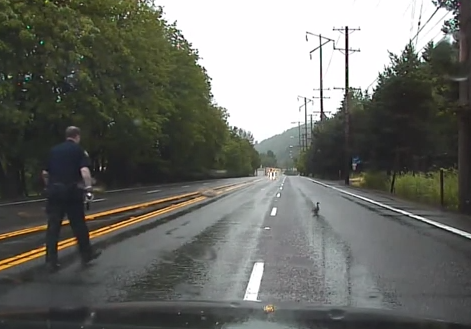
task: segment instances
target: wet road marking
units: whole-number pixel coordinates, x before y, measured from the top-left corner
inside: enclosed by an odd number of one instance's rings
[[[271,211],[270,216],[276,216],[277,212],[277,207],[273,207]]]
[[[45,197],[40,199],[29,200],[19,201],[6,203],[2,203],[1,202],[0,207],[7,206],[12,206],[16,205],[34,203],[46,201]],[[127,188],[110,190],[103,192],[106,193],[115,193],[142,189],[145,187],[130,187],[132,188]],[[208,184],[207,182],[202,185]],[[166,186],[164,185],[157,185],[160,186]],[[196,182],[193,183],[197,183],[197,180]]]
[[[145,192],[146,194],[150,194],[159,192],[162,190],[153,190]]]
[[[182,186],[182,188],[189,188],[191,186],[189,185],[184,185],[186,186]]]
[[[123,207],[106,211],[93,214],[85,217],[86,220],[94,220],[94,219],[110,215],[112,215],[128,211],[146,207],[162,203],[171,201],[175,201],[179,199],[187,197],[196,196],[199,192],[192,192],[194,193],[189,193],[162,199],[156,200],[152,202],[142,204],[138,204],[126,207]],[[10,232],[0,234],[0,240],[3,240],[28,234],[46,230],[47,225],[40,225],[38,226],[32,227]],[[62,224],[64,226],[69,225],[69,221],[65,220]]]
[[[0,207],[8,206],[12,206],[16,205],[25,204],[41,202],[46,201],[46,199],[44,198],[40,199],[38,199],[22,201],[13,202],[5,203],[0,204]]]
[[[281,193],[277,193],[276,197],[279,198],[281,195]]]
[[[264,271],[264,263],[262,262],[256,262],[253,267],[249,281],[246,290],[243,300],[250,301],[259,301],[258,296],[259,292]]]
[[[122,207],[104,211],[96,213],[86,216],[85,220],[93,220],[101,217],[113,215],[125,212],[156,205],[159,204],[172,201],[176,201],[183,198],[196,196],[201,192],[192,192],[156,200],[149,202],[131,205],[131,206]],[[2,233],[0,235],[0,240],[3,240],[24,235],[42,231],[46,230],[47,226],[45,225],[36,226],[27,228],[10,232]],[[229,188],[233,186],[241,186],[241,184],[227,184],[216,188],[220,189]],[[64,226],[69,225],[69,221],[65,220],[62,224]],[[253,181],[249,183],[254,183],[257,181]],[[247,183],[241,183],[244,184],[249,184]]]
[[[200,197],[175,205],[144,215],[133,218],[95,230],[90,232],[90,239],[94,239],[103,236],[112,232],[143,221],[189,205],[207,199],[206,197]],[[0,271],[16,266],[41,257],[45,255],[45,247],[40,247],[0,261]],[[69,238],[58,243],[58,251],[63,250],[72,246],[76,245],[75,238]]]
[[[169,206],[165,208],[158,210],[139,216],[130,218],[117,223],[100,228],[90,232],[90,240],[94,239],[138,223],[167,213],[190,205],[194,203],[208,199],[208,197],[200,196],[193,199]],[[45,248],[44,246],[1,260],[0,261],[0,271],[34,260],[45,255]],[[63,240],[58,243],[58,249],[59,251],[76,245],[76,240],[74,236],[73,238]],[[254,181],[250,182],[244,183],[233,186],[229,186],[222,191],[225,192],[254,183]]]
[[[330,188],[339,192],[359,199],[364,201],[378,206],[400,214],[406,216],[410,218],[415,219],[428,224],[455,234],[468,239],[471,239],[471,233],[437,222],[421,216],[416,215],[412,213],[396,208],[387,205],[371,199],[349,192],[335,187],[312,179],[310,180],[315,183],[325,187]]]

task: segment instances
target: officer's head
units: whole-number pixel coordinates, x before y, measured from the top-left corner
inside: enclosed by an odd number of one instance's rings
[[[80,130],[78,127],[74,126],[70,126],[66,129],[65,133],[66,139],[74,141],[76,143],[80,143]]]

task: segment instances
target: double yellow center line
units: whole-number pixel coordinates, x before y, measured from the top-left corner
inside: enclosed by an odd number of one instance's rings
[[[164,203],[173,201],[177,201],[181,199],[191,197],[195,197],[201,194],[203,192],[192,192],[184,194],[156,200],[144,203],[137,204],[113,209],[89,215],[84,218],[87,220],[93,220],[99,218],[118,214],[130,211],[148,207]],[[45,231],[48,225],[40,225],[10,232],[2,233],[0,235],[0,240],[2,240],[20,236],[41,231]],[[234,186],[234,184],[230,184],[217,187],[214,189],[222,189]],[[70,221],[66,220],[61,225],[68,225]]]
[[[183,202],[136,217],[132,217],[126,220],[94,230],[90,232],[90,239],[94,239],[124,228],[167,213],[190,205],[204,200],[209,198],[204,196],[198,196],[196,198]],[[45,255],[45,247],[40,247],[29,251],[6,259],[0,260],[0,271],[16,266],[41,257]],[[216,194],[220,194],[257,182],[258,180],[235,185],[233,184],[218,187]],[[69,238],[59,242],[58,246],[58,250],[62,250],[76,245],[76,238]],[[184,198],[186,196],[190,197],[191,196],[200,194],[200,192],[195,192],[175,197],[167,198],[148,203],[146,204],[156,204]],[[30,230],[35,229],[35,231],[31,231],[26,233],[34,232],[47,229],[45,225],[32,228]],[[98,213],[86,218],[88,219],[97,218]],[[145,207],[141,205],[135,205],[133,209]],[[118,213],[117,209],[107,212]],[[28,229],[18,231],[10,233],[11,234],[28,230]],[[9,233],[4,233],[5,237]],[[15,237],[22,234],[16,234]],[[128,207],[120,208],[121,210]]]

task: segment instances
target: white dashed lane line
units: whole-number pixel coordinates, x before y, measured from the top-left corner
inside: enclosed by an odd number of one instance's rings
[[[264,262],[260,261],[254,263],[250,278],[246,288],[245,294],[243,300],[250,301],[260,301],[258,297],[263,276],[264,272]],[[271,211],[270,216],[274,217],[277,213],[277,207],[273,207]],[[279,191],[276,195],[277,199],[281,197],[281,194]],[[284,181],[284,179],[280,186],[280,190],[282,190]],[[266,226],[263,230],[270,230],[270,227]]]
[[[255,262],[251,274],[245,293],[243,300],[250,301],[259,301],[258,296],[259,292],[264,271],[264,263],[262,262]]]

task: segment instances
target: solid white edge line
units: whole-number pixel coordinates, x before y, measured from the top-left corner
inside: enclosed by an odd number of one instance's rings
[[[415,219],[436,227],[447,231],[471,240],[471,233],[466,232],[456,228],[434,221],[421,216],[416,215],[406,211],[383,204],[374,200],[346,191],[312,179],[309,179],[315,183],[325,187],[330,188],[339,192],[359,199],[367,202],[398,213],[413,219]]]
[[[270,216],[276,216],[277,212],[277,207],[273,207],[271,211]]]
[[[5,203],[0,204],[0,207],[9,206],[19,205],[24,204],[34,203],[46,201],[46,199],[44,198],[40,199],[38,199],[22,201],[13,202]]]
[[[255,262],[247,286],[243,300],[250,301],[259,301],[258,296],[264,271],[264,263],[262,262]]]

